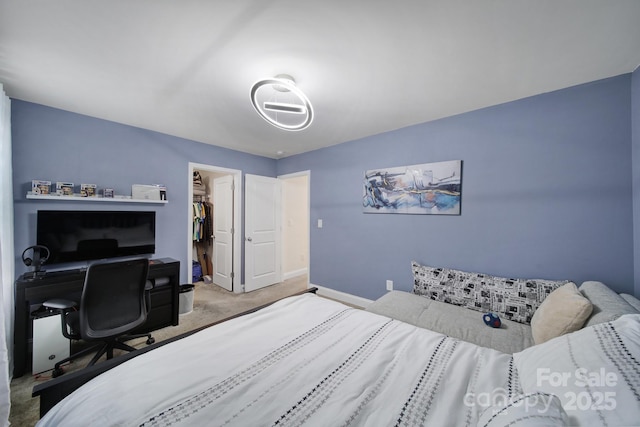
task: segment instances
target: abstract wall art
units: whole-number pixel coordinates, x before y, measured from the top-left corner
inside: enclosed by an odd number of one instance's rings
[[[414,214],[460,215],[461,189],[461,160],[456,160],[408,166],[369,170],[365,172],[364,180],[363,213],[391,213]]]

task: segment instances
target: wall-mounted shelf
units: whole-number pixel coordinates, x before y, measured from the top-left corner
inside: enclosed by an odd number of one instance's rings
[[[27,193],[26,198],[34,200],[61,201],[95,202],[122,203],[136,203],[159,204],[165,204],[169,202],[166,200],[157,200],[137,199],[117,197],[111,198],[107,198],[95,196],[91,197],[70,196],[47,195]]]

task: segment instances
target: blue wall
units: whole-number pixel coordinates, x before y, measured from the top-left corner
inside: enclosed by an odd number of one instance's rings
[[[157,214],[157,228],[156,257],[171,257],[181,261],[182,278],[185,282],[192,269],[187,263],[187,223],[189,216],[187,193],[189,182],[188,162],[194,162],[241,170],[245,173],[275,176],[276,164],[274,160],[183,139],[13,99],[12,104],[12,129],[16,274],[22,274],[26,269],[19,257],[25,248],[36,243],[35,226],[37,209],[134,210],[155,210]],[[24,195],[29,191],[32,179],[81,183],[94,183],[101,187],[113,187],[117,194],[131,194],[131,184],[148,184],[161,183],[167,186],[169,204],[164,205],[146,204],[72,202],[27,200]]]
[[[20,101],[12,101],[16,274],[26,270],[18,258],[24,248],[35,243],[35,212],[40,209],[152,209],[158,211],[158,236],[156,256],[180,259],[184,281],[188,276],[186,237],[188,161],[209,164],[267,176],[311,170],[311,283],[373,299],[385,293],[385,279],[394,280],[396,289],[409,290],[412,284],[409,261],[507,276],[603,281],[619,291],[640,294],[640,265],[634,277],[634,245],[640,249],[640,227],[632,211],[640,212],[640,76],[637,72],[394,131],[279,160],[272,160]],[[462,215],[456,216],[362,214],[362,176],[367,169],[463,159]],[[24,199],[32,179],[63,180],[113,186],[119,194],[128,194],[133,183],[165,183],[168,188],[168,205],[97,204],[78,202],[43,202]],[[323,219],[323,229],[315,228],[316,220]]]
[[[278,162],[278,174],[311,170],[311,229],[310,278],[312,283],[371,299],[384,295],[386,279],[394,280],[396,289],[409,290],[413,287],[409,261],[505,276],[573,280],[579,284],[586,280],[601,280],[621,292],[634,293],[631,136],[631,75],[624,75],[406,128],[283,159]],[[450,160],[463,160],[461,216],[362,214],[362,178],[365,170]],[[314,227],[318,219],[323,219],[323,228]]]
[[[633,230],[634,242],[634,253],[640,255],[640,66],[632,73],[631,94],[631,112],[632,140],[633,182],[633,202],[634,206],[633,210],[634,214]],[[640,297],[640,256],[634,256],[635,266],[635,295]]]

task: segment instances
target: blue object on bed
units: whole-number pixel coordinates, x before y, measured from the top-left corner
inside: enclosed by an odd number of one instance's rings
[[[497,314],[489,312],[490,313],[485,313],[483,316],[484,323],[488,326],[492,327],[493,328],[500,328],[501,324],[501,322],[500,318]]]

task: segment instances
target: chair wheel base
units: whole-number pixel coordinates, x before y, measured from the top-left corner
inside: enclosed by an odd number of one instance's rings
[[[52,372],[52,378],[56,378],[64,374],[64,370],[63,372],[62,368],[55,368]]]
[[[153,337],[149,337],[151,338],[147,339],[146,344],[149,345],[153,344],[155,343],[155,339]]]

